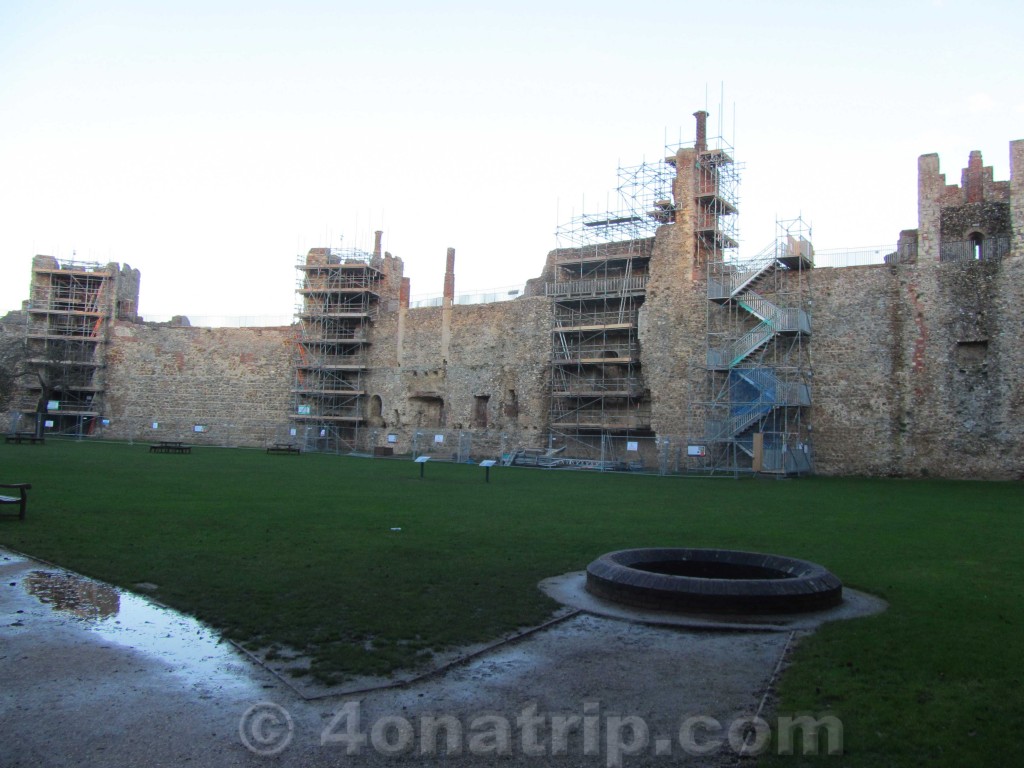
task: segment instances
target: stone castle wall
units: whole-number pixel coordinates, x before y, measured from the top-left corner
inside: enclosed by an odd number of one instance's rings
[[[544,297],[528,297],[494,304],[451,306],[446,321],[444,308],[417,308],[382,314],[373,327],[367,393],[380,398],[380,418],[369,425],[399,437],[396,450],[407,449],[416,430],[474,430],[474,450],[499,450],[502,444],[510,447],[539,445],[544,438],[548,407],[551,306]],[[449,356],[442,355],[443,341]]]
[[[373,326],[366,382],[369,428],[378,432],[376,443],[384,446],[386,434],[397,434],[396,450],[408,450],[416,430],[439,432],[474,430],[474,451],[536,445],[543,441],[547,410],[550,304],[541,296],[494,304],[451,307],[449,361],[441,358],[442,309],[424,308],[382,312]],[[107,425],[103,436],[112,439],[184,439],[198,444],[259,446],[290,439],[295,330],[288,328],[203,328],[117,322],[107,354]],[[205,432],[194,432],[197,425],[207,428]]]
[[[908,321],[902,308],[897,285],[888,266],[873,266],[841,269],[814,269],[810,278],[812,294],[812,412],[811,419],[817,471],[826,474],[853,474],[876,475],[898,474],[896,458],[901,452],[898,446],[905,435],[899,424],[907,408],[903,394],[906,388],[903,324]]]
[[[951,477],[1020,478],[1024,462],[1024,398],[1018,385],[1024,362],[1019,342],[1024,326],[1018,308],[1024,298],[1024,262],[1019,255],[996,262],[935,263],[814,270],[813,409],[814,441],[818,471],[823,474],[924,475]]]
[[[812,445],[820,474],[1020,478],[1024,469],[1024,313],[1024,207],[1024,173],[999,183],[973,154],[963,188],[947,185],[934,155],[919,159],[919,228],[901,233],[907,251],[889,265],[811,270]],[[546,444],[549,407],[552,306],[535,280],[528,295],[512,301],[479,305],[452,304],[454,252],[450,252],[443,307],[409,309],[401,261],[385,254],[380,262],[387,279],[369,334],[364,402],[369,448],[386,444],[406,452],[422,434],[472,432],[474,457]],[[215,329],[165,326],[121,320],[114,322],[106,358],[106,437],[122,439],[185,439],[198,443],[257,446],[290,439],[296,332],[293,328]],[[651,254],[646,298],[639,316],[642,376],[650,395],[653,430],[658,436],[692,436],[691,405],[706,397],[707,290],[704,266],[694,257],[692,212],[683,206],[675,223],[658,229]],[[958,237],[969,231],[1008,238],[1012,251],[1001,259],[940,261],[940,246],[955,217]],[[1012,168],[1024,168],[1024,142],[1011,143]],[[693,195],[681,174],[675,194],[684,199]],[[544,275],[552,275],[550,255]],[[682,156],[681,169],[693,165]]]
[[[106,357],[107,412],[104,436],[113,439],[150,440],[186,440],[195,444],[261,446],[287,437],[289,427],[290,391],[293,376],[294,330],[290,328],[205,328],[117,322],[114,327]],[[206,429],[197,433],[196,426]]]
[[[652,428],[662,435],[685,435],[689,430],[688,407],[693,401],[705,398],[706,369],[705,365],[707,294],[704,267],[695,264],[691,254],[694,235],[692,208],[679,211],[675,225],[661,227],[657,233],[651,259],[647,295],[639,317],[638,335],[641,351],[641,363],[645,384],[651,392]],[[687,188],[675,190],[678,198],[692,198],[692,177],[681,176],[676,182],[690,184]],[[693,166],[691,150],[689,155],[676,161],[684,167]]]
[[[1017,255],[998,262],[930,263],[813,270],[813,441],[819,474],[1014,478],[1024,466],[1024,392],[1018,384],[1024,369],[1024,314],[1024,260]],[[441,358],[442,308],[422,308],[382,313],[374,325],[367,381],[369,428],[378,431],[376,443],[384,446],[386,433],[398,435],[397,451],[408,450],[416,432],[472,431],[474,453],[545,445],[548,404],[551,306],[546,298],[532,297],[494,304],[451,307],[449,359]],[[107,355],[108,438],[150,440],[179,438],[198,443],[260,446],[289,438],[294,331],[290,328],[197,328],[117,322]],[[688,404],[702,396],[706,285],[686,264],[654,270],[665,278],[664,286],[653,280],[641,319],[644,381],[651,392],[657,434],[685,435]],[[669,257],[674,249],[658,242],[652,260]],[[665,227],[658,239],[672,235]]]

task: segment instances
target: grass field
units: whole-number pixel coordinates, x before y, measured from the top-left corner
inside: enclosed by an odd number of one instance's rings
[[[44,446],[0,446],[0,482],[32,481],[28,520],[0,518],[0,543],[124,587],[146,581],[157,585],[156,598],[207,621],[229,636],[260,647],[291,646],[313,655],[313,673],[325,680],[416,665],[433,650],[488,638],[544,620],[556,608],[535,586],[541,578],[581,569],[597,555],[617,548],[658,545],[755,549],[824,563],[848,585],[886,598],[892,606],[881,616],[827,625],[799,647],[780,687],[780,711],[835,712],[845,723],[845,766],[999,765],[1019,748],[1019,724],[1024,721],[1022,630],[1024,619],[1024,485],[1003,483],[813,478],[796,481],[683,479],[495,468],[487,485],[481,468],[431,463],[423,480],[412,462],[341,458],[321,455],[273,456],[249,450],[197,449],[192,455],[150,455],[142,445],[51,442]]]

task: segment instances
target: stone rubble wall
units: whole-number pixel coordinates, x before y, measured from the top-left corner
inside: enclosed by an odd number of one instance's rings
[[[1019,312],[1024,296],[1024,262],[1019,255],[995,262],[936,263],[813,270],[813,424],[818,473],[841,475],[894,475],[1018,479],[1024,475],[1024,398],[1019,383],[1024,367],[1024,319]]]
[[[1011,142],[1011,179],[997,183],[975,152],[959,186],[947,185],[936,154],[919,157],[918,228],[900,235],[905,256],[877,266],[813,269],[809,277],[811,298],[812,441],[817,473],[833,475],[922,476],[1024,479],[1024,225],[1024,141]],[[423,435],[472,433],[474,458],[546,445],[550,395],[552,302],[543,295],[543,281],[555,275],[551,253],[541,278],[531,281],[526,295],[510,302],[453,306],[454,275],[451,250],[444,307],[410,309],[401,260],[374,252],[384,276],[377,313],[370,329],[364,382],[367,448],[389,445],[397,452],[409,451]],[[196,443],[256,446],[289,439],[296,332],[293,328],[192,328],[124,321],[113,322],[106,357],[105,437],[123,439],[184,439]],[[642,375],[650,396],[653,429],[661,437],[691,437],[693,404],[707,398],[705,360],[707,301],[705,266],[694,255],[694,207],[682,203],[674,224],[658,229],[651,255],[646,299],[638,317]],[[1011,254],[1000,260],[939,262],[942,239],[968,237],[981,221],[986,236],[1011,234]],[[138,272],[124,267],[122,300],[129,315],[138,290]],[[680,172],[673,189],[676,200],[693,201],[692,174]],[[691,169],[693,149],[677,152],[677,167]],[[24,332],[12,313],[7,334]]]
[[[1018,254],[998,262],[922,263],[814,270],[811,275],[812,298],[813,434],[817,470],[820,474],[1020,478],[1024,464],[1024,312],[1024,259]],[[373,396],[380,398],[379,413],[367,425],[382,446],[388,433],[397,435],[396,451],[409,451],[416,432],[473,432],[473,455],[496,455],[500,450],[545,446],[549,393],[551,303],[538,295],[500,303],[451,307],[448,360],[441,357],[442,308],[421,308],[380,313],[372,328],[366,385],[368,407]],[[261,446],[288,438],[294,356],[293,328],[197,328],[123,322],[114,323],[107,355],[106,438],[139,440],[182,439],[198,444]],[[681,257],[673,227],[660,230],[652,258],[648,297],[640,316],[643,374],[651,395],[655,430],[661,435],[685,435],[689,403],[703,396],[706,292],[700,273]]]
[[[689,254],[693,237],[692,226],[681,212],[679,223],[672,227],[663,227],[658,230],[651,259],[647,295],[639,316],[638,331],[642,375],[646,386],[651,391],[652,427],[659,435],[689,436],[690,424],[689,410],[693,402],[707,399],[706,388],[707,377],[705,356],[706,340],[707,290],[703,267],[695,268]]]
[[[369,424],[380,431],[376,444],[383,445],[387,433],[397,435],[396,451],[409,450],[415,431],[473,431],[473,455],[496,455],[502,448],[537,447],[543,444],[548,410],[551,305],[544,297],[524,297],[511,301],[477,305],[454,305],[450,311],[447,343],[449,359],[442,357],[442,334],[445,312],[440,308],[416,308],[381,315],[372,328],[367,395],[380,397],[380,420]]]
[[[206,328],[118,322],[114,324],[106,360],[106,417],[110,422],[103,432],[105,438],[128,440],[182,440],[195,444],[260,446],[287,439],[293,375],[295,331],[291,328]],[[206,429],[197,433],[196,426]]]

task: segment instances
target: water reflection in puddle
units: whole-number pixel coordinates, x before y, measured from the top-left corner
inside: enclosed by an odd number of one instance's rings
[[[22,580],[26,591],[59,614],[64,614],[74,618],[76,624],[108,641],[127,647],[158,659],[174,671],[205,687],[252,685],[249,676],[251,668],[247,660],[231,645],[222,641],[218,634],[195,619],[128,592],[66,571],[33,570]]]
[[[120,606],[120,596],[117,590],[108,585],[85,579],[66,573],[37,570],[30,573],[25,580],[26,590],[44,603],[49,604],[55,609],[68,612],[82,619],[98,619],[118,614]]]

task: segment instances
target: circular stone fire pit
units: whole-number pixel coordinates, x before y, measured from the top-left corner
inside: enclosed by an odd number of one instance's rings
[[[729,550],[674,548],[645,548],[624,550],[608,553],[591,562],[587,569],[586,589],[598,597],[639,607],[694,613],[739,613],[776,614],[814,611],[833,607],[842,602],[842,582],[824,567],[810,562],[774,555]]]

